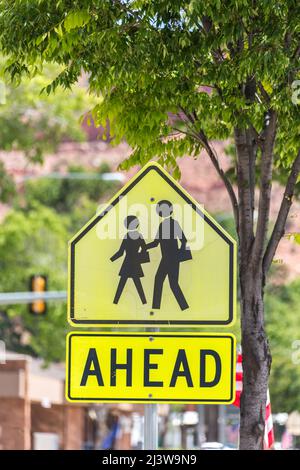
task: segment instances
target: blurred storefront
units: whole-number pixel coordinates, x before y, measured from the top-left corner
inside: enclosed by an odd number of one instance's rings
[[[0,450],[54,449],[126,449],[142,447],[143,421],[143,406],[126,404],[104,405],[69,404],[64,398],[65,376],[65,364],[52,364],[45,368],[42,361],[28,356],[7,352],[5,363],[0,363]]]
[[[56,364],[44,369],[41,360],[13,353],[7,353],[6,364],[0,364],[0,449],[56,449],[81,449],[86,439],[86,422],[89,410],[84,406],[70,405],[64,401],[64,367]]]

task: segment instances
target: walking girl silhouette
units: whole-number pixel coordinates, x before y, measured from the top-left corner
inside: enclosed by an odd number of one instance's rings
[[[146,299],[140,278],[145,276],[144,275],[141,265],[142,264],[150,261],[149,255],[146,249],[146,244],[142,235],[138,230],[139,224],[139,219],[135,216],[127,216],[124,221],[124,225],[128,229],[123,239],[119,250],[109,259],[113,262],[126,254],[119,273],[120,279],[115,295],[113,303],[117,305],[127,282],[130,277],[134,283],[142,304],[146,304]]]

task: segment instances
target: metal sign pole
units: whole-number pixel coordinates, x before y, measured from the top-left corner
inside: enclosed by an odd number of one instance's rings
[[[158,421],[157,404],[145,404],[144,407],[144,450],[157,450],[158,438]]]
[[[144,450],[157,450],[158,444],[158,408],[157,404],[145,404],[144,407]],[[157,328],[146,328],[146,332],[157,332],[160,330]]]

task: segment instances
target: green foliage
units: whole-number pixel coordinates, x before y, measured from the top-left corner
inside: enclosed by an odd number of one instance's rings
[[[109,119],[116,144],[124,137],[134,150],[129,160],[123,163],[124,169],[137,163],[143,164],[154,157],[170,169],[176,169],[176,158],[185,154],[199,155],[199,144],[193,136],[202,128],[209,139],[224,139],[232,136],[233,127],[237,124],[241,127],[252,125],[260,132],[264,127],[265,114],[269,107],[277,111],[280,124],[276,142],[276,167],[284,171],[291,165],[299,141],[300,125],[299,107],[292,103],[293,83],[299,76],[298,50],[300,34],[300,6],[298,0],[267,2],[260,0],[253,3],[245,0],[229,0],[225,9],[220,1],[167,0],[141,0],[118,2],[111,0],[82,1],[18,0],[1,0],[0,5],[2,12],[0,19],[0,40],[7,59],[7,72],[15,81],[23,74],[33,75],[44,63],[58,62],[63,70],[46,89],[51,92],[61,85],[67,88],[72,86],[83,71],[89,74],[90,90],[101,98],[91,114],[99,125]],[[195,121],[194,126],[183,125],[183,138],[173,140],[167,139],[182,110],[193,114]],[[266,101],[262,89],[269,94],[270,102]],[[170,112],[175,114],[171,124],[168,118]],[[177,169],[174,176],[180,176]]]
[[[77,174],[81,174],[86,177],[90,176],[89,179],[82,178],[74,179],[69,178],[55,179],[46,177],[30,180],[25,183],[24,192],[26,207],[30,209],[37,202],[52,207],[58,212],[62,213],[64,212],[71,213],[75,208],[82,196],[85,196],[92,201],[96,202],[114,186],[114,183],[97,179],[104,173],[109,172],[109,168],[107,164],[102,164],[97,172],[93,172],[87,173],[84,167],[79,165],[70,165],[68,169],[68,173]]]
[[[0,148],[4,150],[23,150],[28,159],[35,162],[40,162],[45,152],[53,151],[63,139],[83,140],[85,136],[78,120],[81,116],[93,102],[88,96],[85,88],[78,86],[71,90],[63,90],[60,86],[56,91],[56,97],[40,91],[50,83],[59,71],[59,67],[54,65],[45,67],[43,74],[38,74],[31,80],[25,78],[17,87],[5,81],[5,103],[0,105]]]
[[[300,326],[299,320],[300,310],[300,281],[298,280],[286,286],[274,286],[270,285],[267,289],[265,300],[267,330],[270,342],[273,357],[270,381],[270,392],[273,412],[300,410],[300,397],[299,393],[300,385],[300,364],[293,361],[293,356],[300,358],[294,347],[295,343],[299,352]]]
[[[0,201],[4,203],[8,203],[9,202],[13,199],[16,194],[16,189],[15,184],[13,178],[9,175],[7,173],[3,161],[0,161]]]
[[[19,290],[24,290],[24,287],[28,285],[29,276],[36,271],[47,274],[55,274],[51,283],[53,289],[60,288],[65,284],[66,267],[65,266],[65,252],[66,248],[65,243],[67,239],[66,221],[57,215],[54,210],[41,206],[36,206],[36,209],[27,213],[20,211],[13,211],[8,214],[1,226],[0,238],[1,262],[1,272],[6,274],[1,276],[0,283],[0,291]],[[18,269],[18,276],[14,268]],[[55,257],[55,261],[53,264],[53,257]]]

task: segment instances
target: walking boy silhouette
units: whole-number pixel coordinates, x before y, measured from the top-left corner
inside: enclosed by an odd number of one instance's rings
[[[157,214],[163,219],[160,224],[154,241],[146,245],[147,250],[160,245],[161,251],[161,260],[155,276],[152,309],[160,309],[161,303],[163,284],[167,276],[168,278],[170,287],[182,311],[190,307],[189,306],[179,285],[179,272],[180,262],[191,258],[191,256],[185,257],[186,244],[187,240],[178,222],[172,217],[173,209],[172,203],[166,200],[162,200],[157,204],[156,209]],[[178,239],[182,243],[178,248]]]

